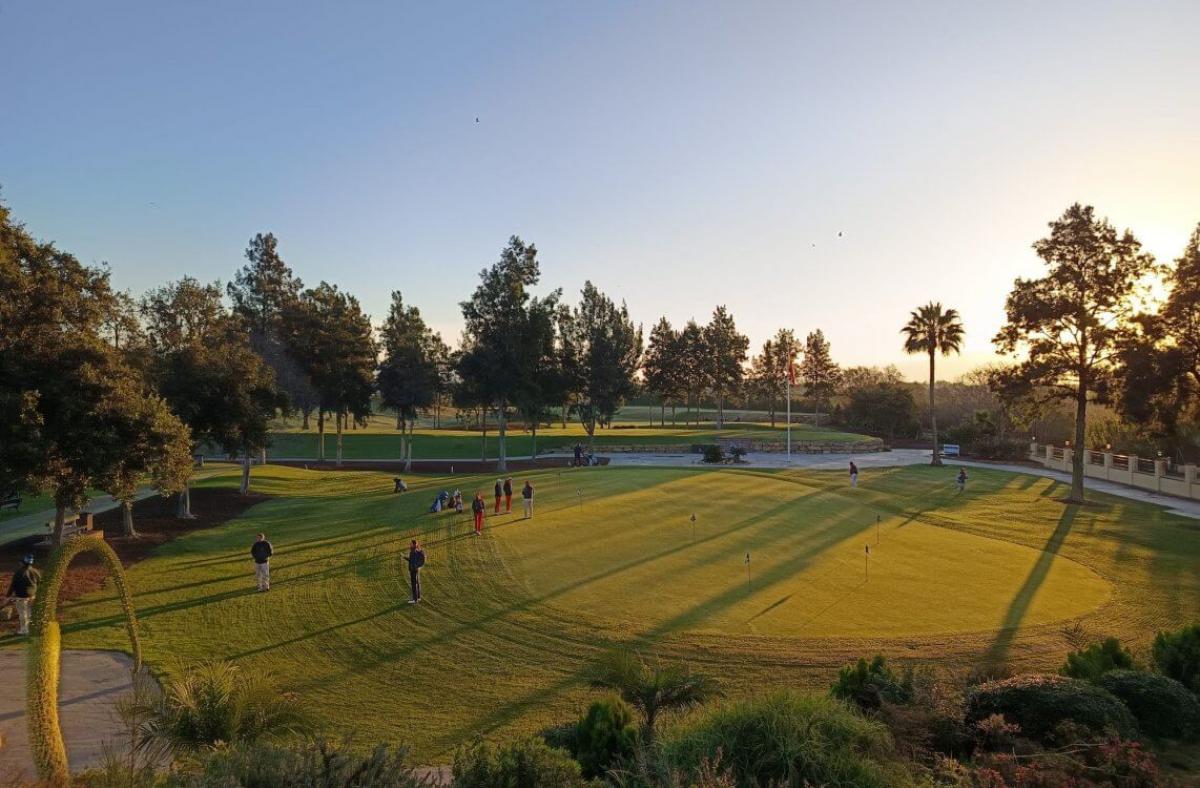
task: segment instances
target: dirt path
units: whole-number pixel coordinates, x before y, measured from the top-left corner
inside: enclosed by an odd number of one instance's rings
[[[102,760],[104,742],[111,741],[117,747],[121,729],[113,713],[113,702],[132,689],[131,676],[132,660],[126,655],[114,652],[68,650],[63,652],[60,691],[60,716],[72,771],[97,764]],[[0,749],[0,780],[32,779],[35,775],[29,751],[25,699],[26,648],[7,648],[0,651],[0,732],[5,744]]]

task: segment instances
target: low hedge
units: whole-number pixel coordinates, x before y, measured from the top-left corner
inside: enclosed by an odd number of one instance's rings
[[[1098,685],[1118,698],[1127,706],[1137,720],[1143,732],[1153,737],[1194,741],[1200,738],[1200,701],[1180,682],[1162,675],[1128,670],[1117,670],[1106,673],[1097,680]]]
[[[1083,681],[1062,676],[1033,674],[981,684],[969,691],[967,698],[967,721],[973,723],[995,714],[1003,715],[1006,720],[1019,725],[1024,736],[1037,740],[1047,740],[1061,722],[1070,721],[1099,733],[1110,730],[1127,739],[1137,734],[1137,724],[1129,709],[1115,696],[1106,690]]]

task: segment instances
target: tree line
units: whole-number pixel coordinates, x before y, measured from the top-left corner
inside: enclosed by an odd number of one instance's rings
[[[848,410],[882,430],[894,430],[912,412],[896,379],[838,367],[823,332],[814,329],[801,344],[792,329],[781,329],[749,360],[749,342],[726,307],[718,305],[705,325],[691,319],[678,330],[663,316],[645,338],[626,308],[587,281],[576,305],[565,303],[561,290],[534,296],[541,275],[536,246],[513,236],[461,306],[465,327],[454,351],[396,291],[378,331],[354,296],[325,281],[307,288],[286,263],[272,234],[257,234],[246,247],[246,262],[225,286],[185,277],[135,297],[112,289],[108,269],[83,265],[71,254],[34,238],[0,206],[0,491],[51,490],[56,510],[55,536],[60,538],[68,511],[83,504],[89,489],[101,489],[123,503],[127,532],[132,533],[131,505],[140,484],[149,483],[165,494],[179,493],[179,515],[189,517],[192,455],[208,446],[243,460],[242,490],[249,490],[251,455],[266,451],[272,418],[295,413],[317,424],[319,460],[325,460],[325,434],[332,420],[337,464],[341,464],[343,431],[368,419],[374,396],[396,413],[404,460],[411,462],[413,431],[418,414],[445,401],[497,424],[500,468],[506,468],[508,419],[518,417],[534,432],[554,415],[576,414],[590,439],[638,391],[658,399],[661,421],[682,406],[685,423],[698,422],[701,400],[715,401],[717,427],[724,427],[726,406],[741,396],[765,402],[772,425],[791,386],[821,415],[838,392],[851,392]],[[1017,280],[1006,302],[1006,321],[993,343],[1013,361],[987,371],[988,388],[1025,421],[1065,400],[1074,408],[1074,445],[1084,447],[1088,405],[1105,404],[1145,436],[1177,448],[1194,446],[1200,418],[1200,227],[1174,266],[1159,266],[1129,231],[1119,232],[1090,207],[1075,204],[1050,225],[1050,234],[1033,245],[1047,269],[1043,278]],[[960,350],[964,330],[956,311],[931,303],[914,311],[903,330],[905,351],[930,358],[929,410],[937,458],[935,357]],[[1082,499],[1082,452],[1076,452],[1071,499]],[[1163,282],[1168,296],[1156,302],[1147,297],[1153,283]]]

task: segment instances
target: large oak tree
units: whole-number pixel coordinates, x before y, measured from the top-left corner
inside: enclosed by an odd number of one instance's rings
[[[1087,410],[1090,399],[1107,397],[1113,381],[1117,353],[1138,305],[1145,279],[1156,270],[1153,259],[1129,231],[1119,232],[1105,219],[1096,218],[1094,208],[1076,203],[1049,225],[1050,233],[1032,246],[1045,265],[1045,276],[1035,279],[1017,278],[1006,302],[1006,322],[992,341],[1001,353],[1024,356],[1016,365],[996,371],[991,383],[1007,399],[1019,398],[1037,405],[1063,399],[1074,404],[1075,434],[1070,503],[1084,501],[1084,448]]]

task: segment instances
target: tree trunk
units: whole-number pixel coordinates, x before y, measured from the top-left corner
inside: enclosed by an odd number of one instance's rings
[[[1084,486],[1084,466],[1085,454],[1084,449],[1087,401],[1087,378],[1081,378],[1078,387],[1076,407],[1075,439],[1073,448],[1071,492],[1067,502],[1074,503],[1084,503],[1085,499]]]
[[[499,404],[498,413],[498,459],[497,470],[503,472],[507,472],[506,439],[506,430],[507,426],[506,409],[506,402],[502,399]]]
[[[251,456],[248,449],[244,452],[240,487],[239,492],[243,495],[249,494],[250,489]]]
[[[537,430],[538,424],[536,419],[534,419],[532,427],[531,456],[531,460],[535,460],[537,455]]]
[[[336,436],[336,467],[341,467],[343,455],[343,437],[345,417],[344,411],[337,413],[336,426],[337,433]]]
[[[724,396],[718,396],[717,400],[717,404],[716,427],[718,430],[723,429],[724,423]]]
[[[122,535],[126,537],[137,537],[138,535],[135,529],[134,525],[131,501],[126,500],[121,502],[122,518]]]
[[[311,409],[305,407],[302,411],[303,420],[302,423],[302,430],[307,431],[310,429],[310,415]]]
[[[486,462],[487,433],[486,412],[485,409],[482,413],[482,430],[481,453],[481,461]]]
[[[672,423],[673,427],[677,426],[676,421],[676,405],[673,401],[672,406]]]
[[[190,509],[190,483],[186,483],[183,489],[179,494],[176,517],[180,519],[193,519],[194,517]]]
[[[322,408],[318,410],[318,462],[324,462],[325,458],[325,412]]]
[[[413,443],[412,434],[415,424],[415,420],[410,420],[408,427],[408,436],[402,448],[404,455],[404,468],[405,472],[411,472],[412,460],[412,448]]]
[[[403,431],[404,427],[404,420],[403,415],[399,412],[397,412],[397,424],[396,429]]]
[[[260,464],[264,466],[267,462],[267,449],[265,446],[260,449]]]
[[[55,513],[52,537],[52,543],[57,546],[62,544],[63,540],[63,531],[65,523],[65,507],[61,506],[56,506]]]
[[[935,405],[935,352],[931,349],[930,354],[929,402],[931,425],[933,440],[933,445],[931,465],[936,466],[942,466],[938,438]]]

